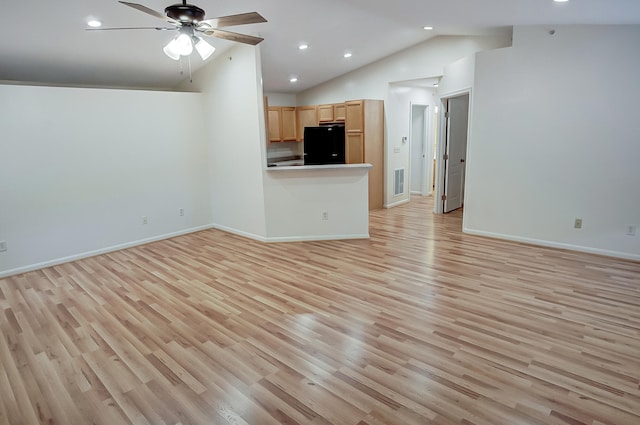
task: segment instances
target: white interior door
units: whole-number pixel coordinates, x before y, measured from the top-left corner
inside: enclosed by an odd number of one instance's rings
[[[469,94],[447,99],[447,132],[446,145],[444,195],[444,212],[446,213],[462,207],[464,195],[465,168],[468,126],[469,103]]]

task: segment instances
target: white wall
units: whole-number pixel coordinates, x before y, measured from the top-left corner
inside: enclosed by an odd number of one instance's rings
[[[285,93],[265,92],[264,95],[268,98],[268,102],[269,106],[296,106],[297,98],[296,94]]]
[[[412,47],[308,90],[297,94],[298,105],[331,103],[357,99],[386,99],[389,82],[406,81],[443,75],[444,67],[450,63],[479,51],[493,49],[510,45],[510,33],[500,36],[483,36],[473,37],[439,36]]]
[[[207,123],[207,141],[209,148],[208,162],[210,175],[208,180],[212,204],[213,226],[258,239],[264,239],[266,231],[263,179],[263,170],[266,163],[264,107],[261,80],[260,50],[256,47],[238,44],[230,49],[224,57],[218,58],[194,74],[193,83],[202,93],[204,118]]]
[[[409,187],[405,183],[405,195],[393,197],[393,170],[397,168],[408,168],[410,159],[408,146],[399,145],[402,136],[408,135],[409,115],[408,103],[403,103],[397,96],[397,91],[389,86],[390,83],[442,76],[446,66],[460,59],[471,56],[476,52],[508,46],[511,42],[511,33],[498,36],[462,37],[450,36],[440,36],[429,40],[323,84],[298,94],[298,105],[331,103],[357,99],[381,99],[385,101],[385,206],[389,207],[407,202],[409,198]],[[399,105],[404,105],[402,111],[395,111]],[[394,147],[400,147],[400,153],[394,152]]]
[[[206,145],[201,137],[202,129],[192,117],[200,117],[200,95],[189,93],[40,87],[1,85],[0,93],[0,240],[7,240],[8,251],[0,253],[0,276],[153,239],[196,229],[211,223],[210,195],[207,190]],[[148,224],[142,225],[142,216],[148,216]],[[184,209],[184,217],[178,214],[180,208]]]
[[[297,170],[283,171],[267,171],[265,177],[265,194],[267,209],[268,233],[267,241],[285,241],[365,238],[369,236],[368,206],[368,168],[350,168],[348,169]],[[328,220],[323,219],[322,212],[328,212]]]
[[[637,106],[640,93],[638,74],[640,67],[640,26],[576,26],[556,28],[555,36],[549,35],[547,27],[524,27],[514,29],[514,48],[477,54],[471,138],[468,145],[467,180],[464,219],[465,231],[469,232],[631,258],[640,259],[640,233],[634,237],[625,235],[625,225],[640,224],[640,142],[640,121],[637,116]],[[583,218],[583,229],[573,229],[574,218]]]

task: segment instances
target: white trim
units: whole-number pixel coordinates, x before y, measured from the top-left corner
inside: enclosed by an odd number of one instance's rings
[[[467,130],[467,149],[466,162],[469,163],[469,143],[471,139],[471,126],[473,115],[473,92],[472,87],[468,87],[450,93],[440,94],[439,120],[438,137],[436,148],[436,181],[434,184],[434,208],[433,212],[436,214],[444,214],[443,203],[440,199],[444,193],[444,188],[442,183],[444,179],[444,163],[443,156],[445,152],[446,140],[447,134],[445,113],[447,112],[446,100],[467,94],[469,95],[469,110]],[[466,198],[467,192],[465,189],[464,196]],[[464,224],[464,212],[463,214],[463,226]],[[466,202],[463,199],[463,204]]]
[[[369,239],[371,235],[367,234],[360,234],[338,235],[318,235],[302,236],[280,237],[266,237],[265,242],[269,243],[292,242],[324,241],[331,240],[340,240],[363,239]]]
[[[640,255],[588,247],[563,243],[510,235],[471,229],[463,228],[463,232],[467,234],[505,240],[552,248],[588,253],[623,259],[630,260],[640,261]]]
[[[211,224],[197,227],[140,240],[125,243],[95,250],[42,262],[3,271],[0,271],[0,278],[11,276],[37,270],[62,264],[87,258],[129,248],[176,237],[209,229],[213,227]]]
[[[241,236],[258,241],[267,243],[288,242],[299,242],[312,241],[333,240],[360,239],[369,239],[370,237],[368,233],[364,234],[327,235],[288,236],[280,237],[265,237],[251,233],[242,231],[224,226],[214,224],[210,227],[223,231]]]
[[[383,207],[386,209],[387,209],[399,206],[410,202],[410,199],[404,199],[393,203],[384,205]]]
[[[215,224],[211,224],[211,228],[227,232],[233,234],[245,237],[251,239],[263,242],[267,241],[266,237],[247,232],[241,231],[236,229],[221,225]]]

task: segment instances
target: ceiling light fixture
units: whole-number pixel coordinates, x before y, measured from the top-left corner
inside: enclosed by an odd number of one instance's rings
[[[93,19],[88,21],[87,24],[89,27],[96,28],[101,27],[102,23],[101,21]]]
[[[352,57],[352,53],[351,52],[347,52],[342,56],[345,58],[350,58]]]
[[[298,47],[299,50],[306,50],[309,46],[306,44],[300,44]]]
[[[426,30],[433,30],[433,27],[431,26],[424,26],[423,29]]]
[[[294,76],[295,77],[292,77],[288,80],[292,83],[296,83],[298,80],[298,78]]]
[[[180,34],[171,40],[163,49],[164,53],[170,58],[174,60],[179,60],[181,56],[189,56],[193,51],[194,46],[203,61],[207,59],[215,52],[215,48],[200,37],[193,35],[193,29],[190,27],[182,27],[180,30]]]
[[[567,2],[570,0],[554,0],[554,2],[561,3]]]

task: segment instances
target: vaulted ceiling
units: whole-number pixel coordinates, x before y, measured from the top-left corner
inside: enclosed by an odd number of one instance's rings
[[[640,0],[572,0],[562,3],[546,0],[279,0],[270,1],[249,0],[191,0],[207,12],[206,19],[257,10],[269,22],[228,28],[233,31],[259,36],[265,39],[260,45],[265,90],[276,92],[299,92],[435,36],[489,34],[517,25],[606,24],[640,24]],[[90,32],[85,30],[89,18],[100,19],[105,27],[162,26],[158,19],[111,0],[63,0],[57,1],[25,0],[5,2],[3,23],[0,27],[0,80],[65,85],[150,88],[172,88],[188,74],[188,64],[184,62],[184,74],[180,73],[180,64],[166,57],[161,48],[175,35],[167,31],[139,30]],[[221,55],[234,44],[230,41],[208,38],[217,50],[210,60]],[[160,12],[174,0],[133,0]],[[191,66],[194,71],[205,63],[196,55],[191,55]],[[300,43],[308,44],[308,50],[298,50]],[[344,52],[352,52],[352,58],[343,58]],[[298,77],[297,83],[289,83],[292,76]]]

